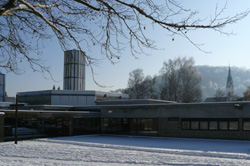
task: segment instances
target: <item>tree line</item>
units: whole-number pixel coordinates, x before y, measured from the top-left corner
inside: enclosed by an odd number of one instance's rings
[[[163,63],[163,67],[160,69],[159,74],[152,77],[150,76],[145,76],[142,69],[139,68],[134,70],[129,73],[128,85],[126,89],[121,91],[128,94],[131,99],[154,99],[167,100],[174,101],[182,103],[199,102],[202,100],[202,93],[201,84],[202,78],[201,74],[196,67],[194,59],[191,57],[189,58],[185,57],[181,58],[179,57],[177,58],[168,60],[168,61]],[[242,96],[238,94],[232,93],[231,99],[227,99],[227,101],[250,101],[250,86],[247,86],[245,91],[242,92]],[[219,87],[212,96],[215,102],[219,102],[228,97],[225,89]]]
[[[194,59],[191,57],[189,58],[185,57],[181,58],[179,57],[177,58],[168,60],[168,61],[163,63],[163,66],[159,72],[159,75],[153,76],[155,77],[147,76],[145,77],[142,69],[136,69],[129,73],[128,87],[125,89],[125,93],[129,94],[129,98],[140,99],[146,99],[148,98],[174,101],[187,103],[194,102],[200,102],[202,97],[201,84],[201,77],[196,68]]]
[[[242,92],[242,97],[238,95],[233,92],[233,93],[231,97],[232,98],[228,100],[233,101],[250,101],[250,86],[247,86],[245,91]],[[226,95],[227,97],[226,92],[226,91],[220,88],[218,89],[217,89],[214,95],[215,99],[215,101],[220,102],[221,98],[225,97]]]

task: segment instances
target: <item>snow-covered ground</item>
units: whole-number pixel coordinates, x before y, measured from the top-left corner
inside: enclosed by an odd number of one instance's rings
[[[40,165],[44,165],[48,166],[53,165],[115,165],[175,165],[193,165],[197,166],[212,165],[235,165],[239,166],[246,165],[250,166],[250,141],[218,140],[196,139],[172,138],[144,137],[122,136],[84,135],[86,136],[64,137],[58,138],[40,139],[25,141],[19,141],[17,145],[12,142],[8,142],[0,143],[0,166],[9,166],[13,165],[17,166]]]

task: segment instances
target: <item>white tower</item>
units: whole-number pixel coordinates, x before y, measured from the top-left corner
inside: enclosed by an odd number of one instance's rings
[[[78,50],[68,50],[64,52],[64,83],[63,81],[64,90],[73,90],[84,91],[85,89],[85,64],[84,53],[82,53]]]

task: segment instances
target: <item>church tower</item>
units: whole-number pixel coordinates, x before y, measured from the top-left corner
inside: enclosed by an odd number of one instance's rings
[[[233,80],[232,78],[230,66],[229,67],[228,74],[226,88],[228,101],[231,101],[234,93],[234,89]]]

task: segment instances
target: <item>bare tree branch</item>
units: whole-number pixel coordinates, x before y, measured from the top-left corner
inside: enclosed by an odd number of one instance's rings
[[[223,34],[230,35],[222,30],[224,26],[230,24],[235,23],[250,14],[248,10],[230,17],[224,14],[226,9],[226,5],[220,9],[216,6],[214,17],[209,20],[204,20],[200,19],[197,12],[183,7],[179,1],[173,0],[165,0],[165,4],[157,1],[149,0],[135,0],[131,1],[119,0],[25,0],[7,0],[4,2],[0,2],[0,68],[10,71],[18,73],[22,61],[25,60],[29,63],[32,69],[36,71],[49,72],[49,68],[44,66],[39,60],[41,60],[40,55],[43,49],[42,44],[44,41],[49,40],[55,36],[63,50],[75,48],[87,53],[83,55],[87,65],[91,67],[99,63],[103,58],[107,58],[112,64],[119,62],[124,50],[129,49],[132,56],[137,57],[138,54],[148,54],[147,49],[157,49],[154,41],[148,37],[147,33],[148,24],[150,23],[161,28],[172,38],[176,35],[180,35],[186,39],[198,49],[205,52],[200,45],[193,41],[187,32],[199,29],[210,29]],[[99,49],[101,56],[93,55],[93,50]],[[183,17],[177,21],[176,16]],[[35,53],[37,57],[33,56]]]

